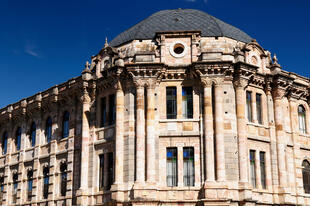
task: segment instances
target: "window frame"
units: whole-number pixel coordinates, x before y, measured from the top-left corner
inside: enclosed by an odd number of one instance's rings
[[[2,155],[6,155],[7,154],[8,142],[8,133],[9,132],[5,131],[2,136],[1,145],[2,151]]]
[[[255,188],[257,187],[256,172],[256,158],[255,160],[256,151],[254,150],[250,150],[249,154],[250,166],[250,178],[252,187]]]
[[[266,181],[266,153],[264,151],[260,151],[259,153],[260,167],[261,183],[263,189],[266,189],[267,188]]]
[[[62,139],[65,138],[69,137],[70,125],[70,113],[67,111],[66,110],[63,114],[62,125]]]
[[[43,168],[43,199],[48,199],[49,187],[49,166],[48,168],[47,166]]]
[[[34,147],[36,144],[36,123],[34,122],[32,122],[30,129],[30,143],[31,147]]]
[[[15,145],[16,151],[19,151],[21,148],[21,138],[22,132],[21,127],[19,127],[16,129],[15,138]]]
[[[298,105],[298,120],[299,130],[302,134],[306,134],[307,132],[307,126],[306,122],[307,124],[306,115],[306,110],[304,106],[302,105]]]
[[[182,117],[188,119],[192,119],[193,117],[193,87],[191,86],[184,86],[186,87],[182,87]]]
[[[168,187],[177,187],[178,185],[178,148],[176,147],[167,147],[166,150],[166,183]],[[171,150],[171,158],[169,153],[169,157],[168,158],[168,154]],[[171,165],[171,173],[170,175],[169,169]],[[171,185],[170,183],[171,180]]]
[[[60,196],[64,196],[62,197],[66,196],[67,192],[67,164],[65,163],[61,163],[60,168]]]
[[[310,164],[308,160],[303,160],[302,165],[302,169],[303,185],[304,193],[306,194],[310,194]]]
[[[27,201],[31,201],[32,200],[33,184],[33,170],[29,170],[27,173]]]
[[[252,106],[252,91],[246,91],[246,115],[248,122],[253,122]]]
[[[255,96],[256,98],[256,110],[257,120],[258,124],[262,124],[261,125],[263,124],[263,109],[262,105],[263,107],[262,102],[262,94],[258,93],[257,92]],[[258,100],[259,98],[259,102]]]
[[[195,186],[195,158],[194,147],[183,147],[183,185],[188,187],[192,187]],[[188,149],[189,155],[188,159],[185,155],[185,153]],[[187,167],[187,171],[186,173],[186,169]],[[189,159],[193,158],[192,159],[192,160]],[[192,170],[192,171],[189,170],[193,169]]]
[[[167,87],[166,88],[166,118],[169,119],[177,119],[177,87],[175,86],[169,86]],[[169,108],[171,108],[171,110],[172,111],[168,111],[168,110]],[[174,94],[169,94],[167,93],[171,92]],[[172,91],[173,89],[175,91]],[[169,91],[170,89],[171,91]]]
[[[50,142],[52,138],[52,128],[53,122],[51,117],[49,116],[46,120],[45,128],[45,132],[46,142],[49,143],[50,143]]]

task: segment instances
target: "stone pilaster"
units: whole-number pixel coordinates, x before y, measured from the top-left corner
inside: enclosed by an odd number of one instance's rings
[[[204,109],[204,123],[203,121],[204,126],[204,130],[205,138],[204,137],[205,145],[205,153],[206,163],[205,167],[206,171],[206,181],[213,181],[215,180],[215,176],[214,153],[214,135],[213,118],[212,97],[212,81],[210,80],[203,79],[202,82],[203,87],[204,91],[204,99],[203,103]]]
[[[236,101],[237,109],[236,107],[237,117],[237,127],[238,139],[239,169],[239,174],[240,182],[245,183],[249,182],[248,181],[248,160],[247,139],[247,128],[245,116],[246,98],[246,93],[245,88],[247,84],[248,83],[246,79],[239,78],[239,79],[234,82],[235,86],[236,96]]]
[[[215,134],[216,140],[216,159],[217,165],[216,163],[217,176],[217,180],[220,181],[225,181],[226,177],[225,166],[225,152],[224,131],[224,125],[223,120],[224,122],[223,115],[223,95],[222,80],[218,79],[214,87],[215,99]]]
[[[136,182],[137,182],[141,183],[145,181],[145,118],[144,111],[145,105],[144,96],[144,86],[142,82],[141,81],[137,81],[135,82],[136,88],[136,103],[137,107],[136,112]]]
[[[115,178],[114,183],[111,188],[112,194],[112,199],[117,202],[123,202],[124,200],[123,190],[124,170],[124,93],[121,81],[118,78],[118,80],[115,86],[116,86],[116,114],[115,135],[115,151],[114,155],[115,159]]]
[[[277,152],[278,154],[277,159],[278,157],[279,186],[283,189],[287,187],[287,176],[286,165],[286,161],[285,148],[286,150],[284,127],[284,112],[282,108],[283,107],[282,102],[285,92],[285,90],[280,88],[276,88],[273,92],[274,104],[275,112],[274,110],[275,116],[276,135],[277,139]]]
[[[80,187],[78,192],[78,196],[80,196],[77,202],[82,205],[86,205],[88,200],[87,196],[88,192],[88,180],[89,160],[89,140],[90,136],[89,131],[89,125],[88,114],[91,100],[88,94],[87,89],[85,84],[84,86],[84,92],[81,98],[82,106],[82,126],[81,147],[81,166]]]
[[[156,154],[155,147],[156,143],[155,138],[155,96],[154,92],[155,86],[155,81],[151,80],[150,79],[147,83],[147,181],[153,183],[155,183],[155,158]]]

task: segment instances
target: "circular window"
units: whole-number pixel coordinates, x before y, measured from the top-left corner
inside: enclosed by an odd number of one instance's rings
[[[175,44],[174,47],[173,51],[177,54],[182,54],[184,51],[184,46],[182,44],[178,43],[179,44]]]
[[[187,48],[186,47],[184,43],[180,42],[176,42],[170,46],[170,52],[172,56],[177,57],[183,57],[186,53]]]

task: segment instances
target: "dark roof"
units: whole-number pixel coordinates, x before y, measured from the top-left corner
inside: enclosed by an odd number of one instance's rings
[[[204,37],[228,37],[240,41],[247,43],[251,41],[252,38],[244,32],[239,29],[224,22],[204,12],[199,10],[189,9],[178,9],[174,10],[163,10],[155,13],[127,30],[123,32],[113,39],[110,43],[111,46],[118,46],[129,41],[136,40],[153,39],[156,32],[171,31],[201,31],[201,35]]]

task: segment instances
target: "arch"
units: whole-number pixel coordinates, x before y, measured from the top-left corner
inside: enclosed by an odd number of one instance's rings
[[[302,163],[302,171],[303,181],[303,185],[305,193],[310,194],[310,163],[306,160],[305,159]]]
[[[49,116],[46,120],[45,131],[46,141],[48,144],[51,140],[52,136],[52,118]]]
[[[35,122],[32,122],[30,129],[30,138],[31,146],[34,147],[36,143],[36,126]]]
[[[303,105],[299,105],[298,108],[298,117],[299,127],[299,131],[304,134],[306,133],[306,111]]]
[[[65,111],[63,116],[62,125],[62,138],[65,138],[69,136],[69,123],[70,115],[68,111]]]

